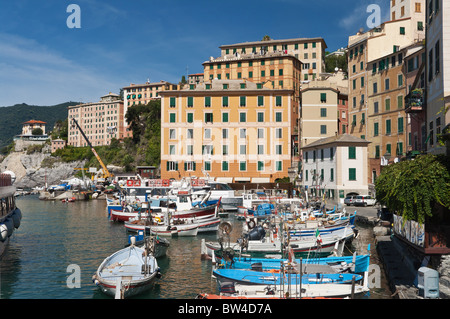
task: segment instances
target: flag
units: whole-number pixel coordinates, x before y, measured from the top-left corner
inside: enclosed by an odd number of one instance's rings
[[[316,240],[320,245],[322,242],[322,241],[319,230],[317,227],[315,235],[316,239]]]

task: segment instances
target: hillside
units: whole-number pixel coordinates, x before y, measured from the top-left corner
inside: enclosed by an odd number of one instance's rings
[[[21,134],[22,128],[22,123],[32,119],[47,122],[46,129],[47,133],[52,130],[55,122],[59,120],[63,121],[68,118],[67,107],[70,106],[80,104],[79,102],[68,102],[52,106],[39,106],[23,104],[17,104],[13,106],[0,107],[0,150],[11,143],[15,135]]]

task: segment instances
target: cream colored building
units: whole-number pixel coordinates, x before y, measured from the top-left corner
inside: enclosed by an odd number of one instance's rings
[[[369,194],[369,190],[367,180],[367,146],[370,142],[353,136],[348,134],[334,136],[320,139],[303,147],[302,146],[303,158],[302,183],[303,189],[308,192],[310,198],[316,196],[322,198],[325,194],[325,198],[333,200],[335,202],[343,203],[344,198],[350,193],[365,194]]]
[[[328,74],[307,83],[302,84],[301,96],[300,133],[301,138],[300,147],[303,147],[319,139],[339,134],[340,119],[341,115],[339,106],[341,101],[346,98],[348,87],[348,83],[345,72],[337,72],[333,74]]]
[[[124,124],[124,109],[123,102],[118,94],[110,93],[101,97],[100,102],[92,103],[86,103],[68,107],[68,119],[69,123],[68,138],[67,144],[76,147],[88,146],[88,145],[77,126],[72,125],[72,119],[74,117],[93,146],[109,145],[112,138],[123,139],[125,133]]]
[[[447,31],[450,30],[450,2],[439,0],[427,0],[427,6],[428,12],[426,48],[427,60],[426,72],[427,84],[426,91],[427,95],[426,116],[427,152],[436,154],[445,152],[445,147],[438,142],[438,136],[442,133],[444,128],[450,123],[450,112],[442,111],[450,106],[450,33]]]
[[[291,140],[295,123],[293,108],[295,98],[293,89],[272,89],[265,84],[242,80],[213,79],[197,84],[192,84],[180,90],[160,92],[162,112],[161,125],[161,179],[189,177],[202,177],[207,176],[228,182],[272,182],[276,179],[288,176],[288,169],[291,165],[292,153],[292,145]]]

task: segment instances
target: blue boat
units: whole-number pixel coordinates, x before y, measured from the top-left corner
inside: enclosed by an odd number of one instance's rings
[[[239,269],[214,269],[213,274],[219,282],[234,282],[239,284],[252,285],[280,285],[287,284],[296,285],[300,283],[305,284],[351,284],[353,280],[357,282],[363,279],[362,275],[351,273],[340,273],[324,274],[320,273],[312,274],[287,274],[272,272],[267,272]]]
[[[273,204],[269,203],[264,203],[258,205],[255,210],[251,209],[248,209],[247,212],[248,215],[256,217],[265,217],[270,215],[275,211],[275,207]]]
[[[321,258],[301,259],[295,259],[292,261],[298,264],[302,263],[304,265],[326,265],[336,269],[342,268],[343,269],[354,268],[351,272],[358,273],[363,273],[367,271],[370,263],[370,254],[363,255]],[[255,258],[249,257],[235,257],[230,261],[224,261],[219,252],[214,252],[216,253],[215,257],[224,263],[224,268],[239,269],[243,269],[252,270],[256,264],[262,271],[267,271],[277,269],[279,270],[282,263],[287,263],[288,259]],[[343,267],[344,262],[348,267]]]

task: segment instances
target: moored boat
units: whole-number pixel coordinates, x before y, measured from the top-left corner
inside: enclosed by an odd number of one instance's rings
[[[117,299],[121,299],[137,295],[150,289],[156,280],[161,277],[160,269],[154,256],[148,253],[148,250],[137,247],[133,244],[120,250],[105,259],[98,268],[92,279],[95,284],[100,287],[101,291],[108,295],[113,296]]]
[[[14,173],[10,172],[5,172],[0,175],[0,259],[5,252],[11,236],[16,229],[20,227],[22,216],[20,209],[16,206],[15,199],[15,195],[16,189],[13,185],[15,178]]]

